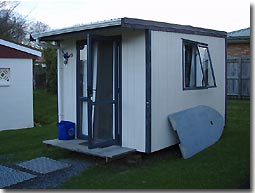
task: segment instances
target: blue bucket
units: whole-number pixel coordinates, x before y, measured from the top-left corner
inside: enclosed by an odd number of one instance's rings
[[[68,121],[62,121],[57,124],[58,128],[58,139],[61,140],[67,140],[74,139],[75,131],[75,123]]]

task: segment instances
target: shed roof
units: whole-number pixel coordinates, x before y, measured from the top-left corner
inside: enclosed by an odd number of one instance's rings
[[[210,36],[221,37],[225,38],[226,36],[226,32],[209,29],[200,28],[187,25],[181,25],[155,21],[138,19],[134,18],[130,18],[124,17],[125,18],[120,18],[91,23],[83,25],[66,28],[55,30],[50,31],[38,34],[35,34],[34,37],[40,40],[57,40],[56,37],[60,35],[68,34],[78,32],[87,31],[95,29],[111,27],[131,28],[142,29],[147,29],[159,31],[166,31],[179,33],[192,34]]]
[[[9,48],[14,49],[18,51],[23,52],[30,55],[41,57],[41,52],[39,50],[32,48],[22,45],[23,44],[16,43],[9,41],[1,39],[0,40],[0,46],[3,46]],[[2,55],[4,54],[3,52]]]
[[[250,27],[248,28],[246,28],[230,32],[227,34],[227,38],[228,42],[231,42],[229,43],[234,42],[232,43],[241,42],[249,42],[250,40]]]
[[[249,27],[247,28],[246,28],[230,32],[226,35],[229,37],[250,37],[250,27]]]

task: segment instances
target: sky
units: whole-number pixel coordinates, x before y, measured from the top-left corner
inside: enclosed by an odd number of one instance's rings
[[[65,0],[23,0],[16,9],[17,12],[27,17],[27,19],[34,21],[40,21],[49,25],[52,29],[56,29],[74,26],[74,25],[106,20],[117,18],[127,17],[166,22],[171,23],[187,25],[230,32],[244,28],[250,27],[250,1],[246,0],[216,0],[212,1],[204,0],[142,0]]]

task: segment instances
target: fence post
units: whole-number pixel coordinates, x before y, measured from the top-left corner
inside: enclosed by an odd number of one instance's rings
[[[240,60],[240,95],[241,99],[243,95],[243,60],[244,62],[243,57],[241,57]]]

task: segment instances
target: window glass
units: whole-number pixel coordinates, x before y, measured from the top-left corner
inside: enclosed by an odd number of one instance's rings
[[[213,70],[212,65],[210,58],[209,51],[208,47],[205,47],[199,46],[199,51],[201,59],[202,67],[203,67],[204,77],[205,85],[209,87],[211,87],[216,86],[214,78]]]
[[[86,97],[87,97],[87,45],[84,45],[80,47],[80,64],[79,62],[80,68],[80,90],[81,96]]]
[[[185,71],[185,87],[194,87],[195,85],[194,74],[195,76],[195,70],[194,63],[195,65],[194,54],[195,50],[194,50],[192,45],[185,45],[184,51],[185,53],[184,59]]]
[[[184,39],[183,46],[183,60],[184,75],[183,73],[184,79],[184,89],[193,89],[204,88],[215,87],[216,85],[213,70],[211,61],[208,47],[207,45],[191,41],[185,41]]]

